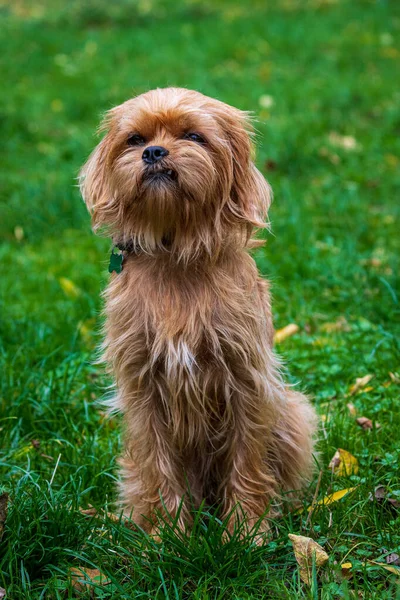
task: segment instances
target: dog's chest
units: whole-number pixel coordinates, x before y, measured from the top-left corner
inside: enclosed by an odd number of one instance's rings
[[[181,271],[168,268],[155,268],[154,264],[144,261],[130,261],[121,274],[114,277],[107,293],[107,359],[112,361],[116,370],[122,365],[125,371],[128,367],[133,381],[145,378],[168,388],[174,394],[189,390],[202,389],[201,395],[208,395],[220,379],[222,371],[237,373],[239,364],[252,359],[256,345],[262,329],[258,304],[256,277],[246,279],[237,277],[223,269]]]

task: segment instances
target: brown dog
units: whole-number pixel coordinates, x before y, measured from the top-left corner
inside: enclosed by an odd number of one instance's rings
[[[282,490],[297,490],[312,469],[312,438],[316,415],[304,396],[285,387],[273,349],[273,329],[268,283],[258,277],[256,266],[248,252],[254,227],[265,227],[265,218],[271,199],[270,188],[252,162],[249,119],[244,112],[196,92],[177,88],[157,89],[130,100],[108,112],[101,128],[107,132],[81,171],[81,191],[93,218],[94,229],[103,229],[124,252],[123,271],[113,275],[106,293],[106,333],[104,357],[116,378],[115,406],[124,413],[126,428],[121,497],[126,510],[139,525],[149,528],[154,510],[164,508],[174,516],[188,487],[194,504],[219,502],[225,517],[231,515],[230,528],[234,526],[237,503],[250,524],[261,516]],[[189,505],[184,502],[178,519],[181,527],[190,522]]]

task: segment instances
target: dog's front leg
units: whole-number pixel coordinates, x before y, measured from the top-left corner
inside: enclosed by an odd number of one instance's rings
[[[122,471],[122,481],[120,486],[121,498],[125,513],[131,516],[136,523],[148,532],[158,527],[156,512],[168,518],[176,519],[179,527],[183,529],[189,518],[183,499],[185,491],[184,471],[179,456],[169,438],[168,431],[165,425],[158,416],[155,410],[145,418],[139,420],[137,414],[128,428],[128,432],[126,444],[127,454],[121,461]]]
[[[243,527],[243,536],[247,533],[268,510],[272,499],[277,494],[277,483],[273,473],[269,470],[265,460],[265,440],[268,435],[267,428],[263,433],[263,427],[259,424],[253,426],[248,420],[241,423],[246,423],[246,427],[240,427],[231,442],[229,454],[226,459],[226,472],[223,486],[220,490],[219,495],[223,503],[223,520],[228,519],[228,530],[232,533],[235,527]],[[267,522],[264,518],[258,529],[259,533],[268,531],[269,527]]]

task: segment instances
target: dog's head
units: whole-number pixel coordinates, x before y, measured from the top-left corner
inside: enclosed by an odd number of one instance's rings
[[[184,259],[205,252],[212,256],[230,244],[247,244],[254,227],[263,227],[270,200],[270,188],[252,162],[251,129],[247,113],[193,91],[175,88],[153,90],[125,102],[107,113],[101,127],[106,134],[81,170],[81,192],[92,215],[94,229],[102,228],[117,241],[134,244],[151,253],[158,250],[167,250]]]

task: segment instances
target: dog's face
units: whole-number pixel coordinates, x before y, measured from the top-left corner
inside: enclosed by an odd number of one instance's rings
[[[104,227],[116,241],[138,245],[148,252],[167,250],[185,259],[204,251],[211,256],[230,243],[247,243],[253,227],[263,226],[270,199],[269,186],[251,161],[250,127],[246,113],[194,91],[176,88],[153,90],[126,102],[108,112],[102,126],[106,134],[81,171],[81,192],[92,214],[94,228]]]

